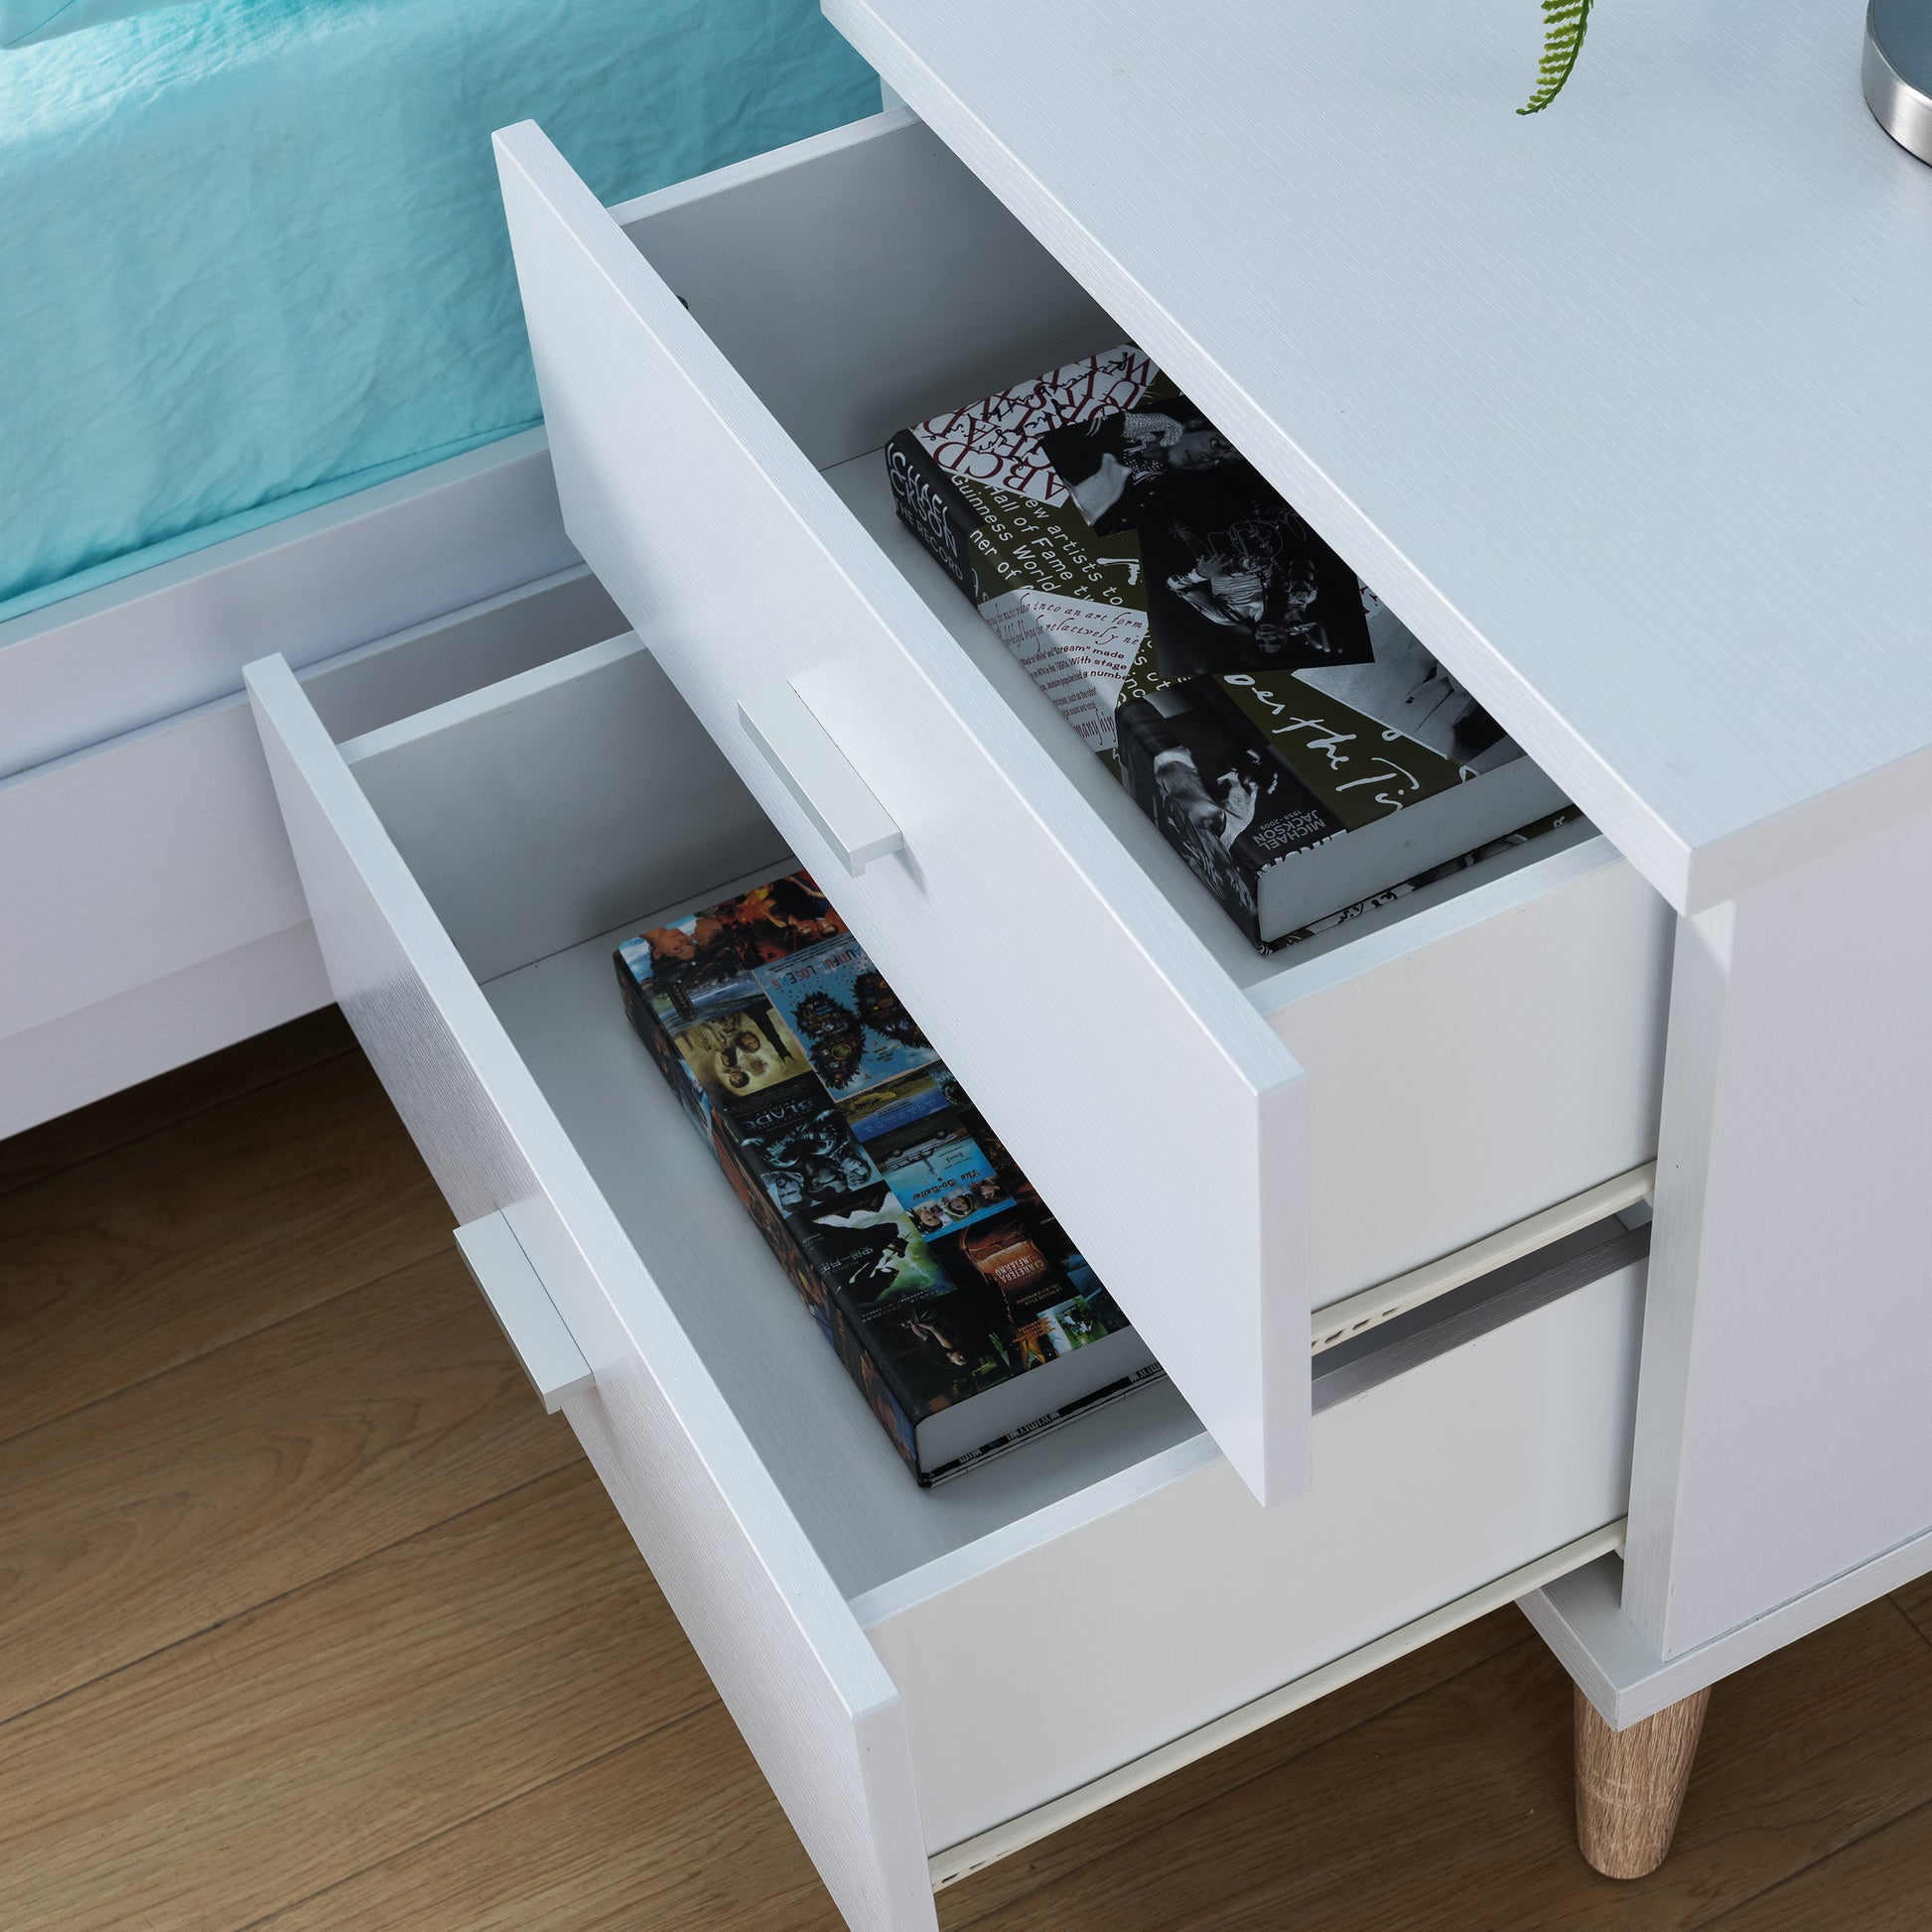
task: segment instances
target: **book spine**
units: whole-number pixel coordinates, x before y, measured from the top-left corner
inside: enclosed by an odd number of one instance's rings
[[[766,1181],[767,1164],[723,1110],[714,1110],[712,1146],[734,1186],[823,1333],[915,1477],[926,1487],[932,1478],[918,1461],[915,1420],[921,1406],[893,1363],[871,1342],[862,1308],[848,1295],[838,1268],[820,1255],[808,1220],[778,1210]]]
[[[659,1021],[646,992],[633,975],[621,952],[614,953],[614,962],[628,1023],[678,1097],[686,1113],[700,1133],[708,1132],[709,1107],[701,1088]]]
[[[678,1048],[621,954],[615,962],[628,1020],[698,1131],[709,1143],[715,1160],[814,1320],[922,1487],[931,1480],[919,1467],[914,1424],[899,1396],[887,1379],[887,1367],[867,1345],[863,1328],[848,1311],[824,1269],[770,1197],[759,1164],[742,1143],[723,1113],[710,1107]]]
[[[786,1228],[802,1269],[811,1279],[829,1313],[828,1334],[838,1356],[920,1486],[930,1486],[932,1476],[919,1462],[916,1433],[917,1400],[883,1353],[873,1346],[861,1313],[854,1307],[833,1270],[821,1265],[808,1237]]]
[[[919,1407],[891,1364],[870,1342],[862,1313],[845,1291],[838,1269],[819,1253],[808,1219],[779,1211],[767,1183],[768,1165],[733,1122],[718,1114],[711,1137],[715,1155],[791,1283],[913,1475],[924,1485],[929,1479],[918,1463],[915,1418]]]
[[[715,1120],[711,1140],[715,1155],[797,1293],[914,1476],[923,1484],[929,1480],[918,1464],[915,1426],[889,1365],[871,1348],[862,1323],[850,1310],[832,1272],[821,1264],[808,1236],[777,1210],[766,1187],[762,1163],[744,1145],[727,1120]]]
[[[980,521],[964,497],[909,430],[901,430],[888,443],[886,454],[897,514],[976,607],[984,601],[974,560],[973,535]]]
[[[846,1311],[841,1302],[835,1302],[831,1340],[843,1365],[908,1469],[921,1487],[930,1487],[933,1474],[921,1466],[913,1411],[902,1401],[896,1378],[890,1377],[886,1365],[867,1340],[865,1330]]]

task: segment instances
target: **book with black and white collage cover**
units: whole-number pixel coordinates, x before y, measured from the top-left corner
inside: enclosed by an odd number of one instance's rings
[[[617,950],[617,971],[631,1024],[711,1144],[741,1199],[915,1476],[926,1486],[1162,1373],[1137,1333],[810,876],[799,871],[628,939]]]
[[[895,435],[886,452],[898,514],[979,610],[982,617],[1258,948],[1288,944],[1460,866],[1492,842],[1518,843],[1574,815],[1560,792],[1298,513],[1141,350],[1125,344],[931,418]]]

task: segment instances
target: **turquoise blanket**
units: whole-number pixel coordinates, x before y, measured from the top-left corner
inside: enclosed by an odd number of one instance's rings
[[[303,505],[531,424],[539,411],[489,149],[491,129],[534,117],[599,195],[616,202],[876,110],[878,80],[804,0],[200,0],[0,54],[0,618],[290,506]]]
[[[9,49],[81,31],[172,3],[176,0],[0,0],[0,49]]]

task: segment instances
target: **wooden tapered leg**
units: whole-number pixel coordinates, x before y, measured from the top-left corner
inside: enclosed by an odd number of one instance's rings
[[[1710,1697],[1708,1688],[1623,1730],[1613,1731],[1580,1690],[1575,1691],[1575,1758],[1577,1831],[1580,1848],[1589,1864],[1607,1877],[1626,1879],[1641,1877],[1656,1869],[1668,1855],[1688,1783]]]

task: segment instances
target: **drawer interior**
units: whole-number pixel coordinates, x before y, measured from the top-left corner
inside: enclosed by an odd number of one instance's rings
[[[792,167],[782,152],[612,209],[617,221],[869,533],[1236,986],[1271,1004],[1276,983],[1311,957],[1594,838],[1583,819],[1271,957],[1256,952],[1100,760],[1093,756],[896,513],[883,449],[900,427],[1126,340],[1126,334],[925,127],[903,110],[892,110]]]
[[[1229,980],[1263,1007],[1292,996],[1294,971],[1315,959],[1526,868],[1581,847],[1597,836],[1589,822],[1578,817],[1532,844],[1507,850],[1268,956],[1253,948],[1100,759],[1094,757],[922,545],[897,517],[882,451],[873,451],[828,470],[827,482],[1057,765],[1163,895]]]
[[[618,940],[786,867],[784,842],[691,714],[648,648],[627,636],[575,653],[344,744],[343,756],[537,1084],[839,1588],[851,1599],[872,1596],[1050,1510],[1105,1510],[1117,1478],[1138,1489],[1182,1477],[1215,1451],[1174,1387],[1157,1383],[924,1493],[914,1486],[625,1020],[610,956]],[[1316,1360],[1315,1408],[1352,1396],[1471,1332],[1479,1312],[1623,1231],[1596,1229]]]
[[[333,737],[343,742],[622,633],[629,625],[588,567],[580,564],[357,646],[304,669],[301,679],[320,720]]]

